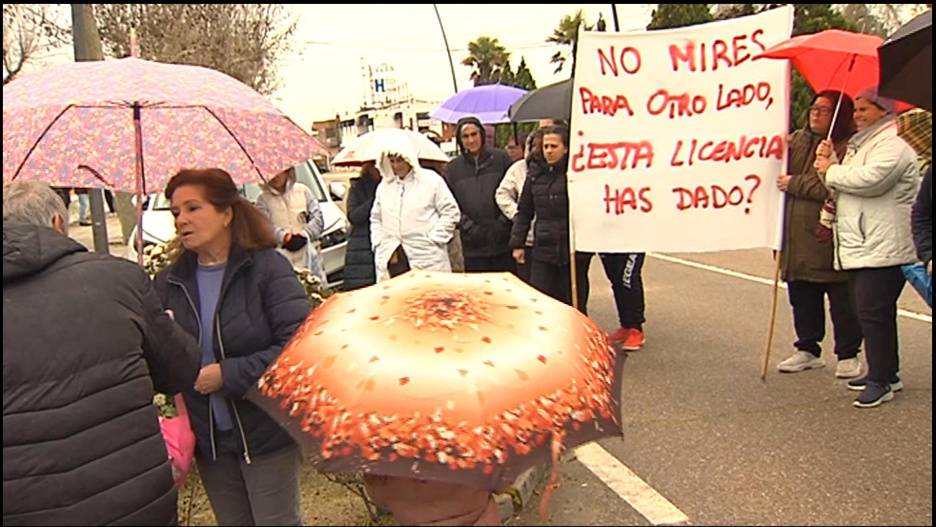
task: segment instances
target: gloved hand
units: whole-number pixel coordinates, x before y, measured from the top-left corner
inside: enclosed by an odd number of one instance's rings
[[[287,235],[282,245],[285,249],[289,251],[294,252],[298,251],[305,247],[309,240],[304,236],[300,234],[293,234],[291,235]]]

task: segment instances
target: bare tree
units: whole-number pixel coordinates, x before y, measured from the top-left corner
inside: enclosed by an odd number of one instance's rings
[[[885,38],[898,29],[901,25],[927,9],[926,4],[841,4],[842,14],[862,32],[876,34]]]
[[[24,67],[38,59],[53,48],[68,43],[70,38],[70,28],[62,27],[56,19],[54,10],[61,8],[55,4],[3,4],[3,85],[7,84],[23,72]]]
[[[129,36],[131,28],[136,28],[141,58],[170,63],[190,64],[204,66],[226,73],[265,95],[275,92],[281,83],[278,74],[279,61],[292,51],[292,36],[296,29],[297,21],[284,4],[97,4],[94,9],[106,54],[121,57],[130,55]]]

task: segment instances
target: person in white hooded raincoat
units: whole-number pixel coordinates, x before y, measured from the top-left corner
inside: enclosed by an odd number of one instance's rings
[[[391,278],[388,266],[396,249],[401,247],[411,269],[451,272],[451,267],[447,248],[461,215],[456,201],[442,177],[433,171],[420,168],[416,148],[409,139],[401,138],[385,145],[378,156],[377,166],[382,176],[371,212],[371,241],[375,256],[375,264],[378,283]]]
[[[320,279],[323,287],[327,286],[327,280],[323,268],[319,242],[324,229],[323,214],[317,198],[307,186],[296,181],[295,168],[290,168],[271,179],[257,199],[256,206],[270,218],[274,226],[275,236],[280,245],[277,250],[287,258],[294,267],[309,269]]]

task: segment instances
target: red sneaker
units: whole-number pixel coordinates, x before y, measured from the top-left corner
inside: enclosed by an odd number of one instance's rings
[[[631,330],[627,328],[621,327],[613,333],[609,335],[609,339],[612,343],[616,343],[621,342],[627,340],[628,337]]]
[[[640,329],[632,328],[625,330],[628,332],[626,339],[622,345],[622,349],[628,351],[637,351],[645,344],[645,337],[643,333]]]

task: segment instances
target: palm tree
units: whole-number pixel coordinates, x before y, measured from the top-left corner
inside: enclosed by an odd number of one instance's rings
[[[553,35],[547,38],[545,42],[557,44],[563,46],[571,46],[572,68],[574,73],[574,60],[577,49],[578,34],[580,27],[584,26],[585,30],[592,30],[594,26],[586,24],[585,19],[584,11],[581,8],[572,15],[564,15],[561,19],[557,28],[553,30]],[[550,64],[557,64],[554,73],[558,73],[562,70],[567,59],[567,51],[563,50],[559,50],[551,57]]]
[[[482,36],[475,41],[468,44],[469,55],[460,64],[474,68],[470,77],[475,86],[496,83],[501,76],[501,72],[508,63],[510,54],[505,47],[499,44],[498,39]]]

